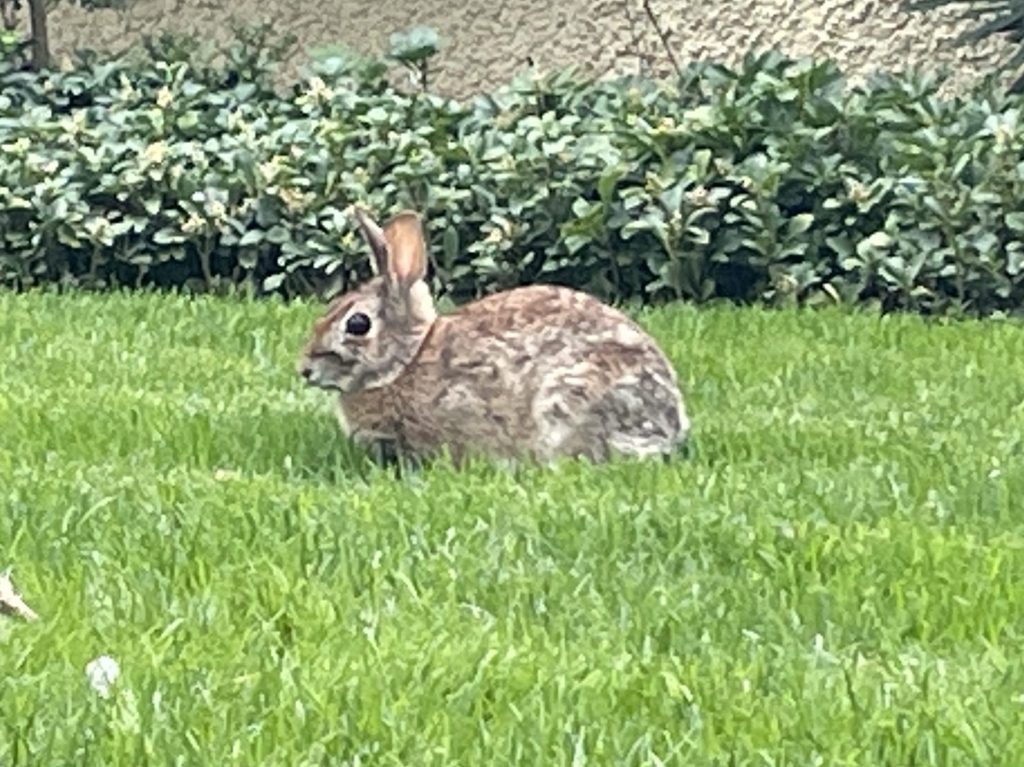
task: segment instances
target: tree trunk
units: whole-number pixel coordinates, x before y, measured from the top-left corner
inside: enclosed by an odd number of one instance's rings
[[[32,44],[32,58],[33,68],[37,71],[50,67],[50,54],[48,41],[47,18],[45,0],[29,0]]]

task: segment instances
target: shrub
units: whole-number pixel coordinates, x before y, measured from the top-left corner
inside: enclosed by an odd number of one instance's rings
[[[869,301],[889,310],[1015,312],[1022,305],[1024,164],[1019,99],[987,87],[967,97],[939,98],[939,80],[922,75],[879,76],[860,88],[848,88],[834,62],[791,60],[773,52],[748,58],[736,69],[703,63],[691,67],[679,83],[633,78],[594,82],[568,71],[522,76],[493,93],[462,103],[430,93],[404,93],[390,83],[384,62],[330,52],[312,61],[307,76],[284,91],[276,91],[265,40],[249,38],[218,66],[164,39],[144,57],[84,60],[74,72],[38,74],[0,73],[0,279],[17,287],[54,281],[85,286],[124,284],[209,289],[222,282],[289,294],[335,292],[366,274],[365,251],[345,210],[354,201],[381,213],[410,205],[424,212],[433,246],[435,287],[456,301],[538,279],[574,285],[613,300]]]

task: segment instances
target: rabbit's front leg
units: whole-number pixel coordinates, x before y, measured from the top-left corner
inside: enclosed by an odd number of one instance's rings
[[[368,447],[373,460],[378,464],[384,466],[392,465],[397,462],[399,455],[399,451],[397,441],[393,439],[383,438],[378,438],[373,440]]]
[[[418,456],[413,452],[403,447],[398,439],[377,438],[370,446],[369,451],[374,461],[380,466],[396,469],[399,478],[407,471],[414,471],[420,468],[422,464]]]

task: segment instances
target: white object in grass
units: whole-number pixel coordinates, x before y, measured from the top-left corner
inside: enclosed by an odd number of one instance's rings
[[[116,660],[109,656],[103,655],[94,659],[87,664],[85,670],[90,685],[102,698],[109,698],[113,686],[116,682],[120,674],[120,668]]]

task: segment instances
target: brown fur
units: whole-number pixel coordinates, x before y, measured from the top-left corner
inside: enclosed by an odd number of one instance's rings
[[[340,413],[353,438],[362,443],[384,442],[413,457],[435,455],[446,448],[456,461],[470,454],[549,461],[562,456],[606,460],[614,454],[668,455],[686,440],[690,426],[673,368],[652,339],[626,315],[585,293],[550,285],[522,287],[478,300],[448,315],[436,316],[425,282],[426,250],[419,220],[413,213],[400,213],[382,229],[357,210],[361,229],[374,252],[377,276],[335,300],[316,323],[298,367],[311,385],[339,391]],[[346,319],[357,311],[370,316],[372,332],[360,337],[345,332]]]

